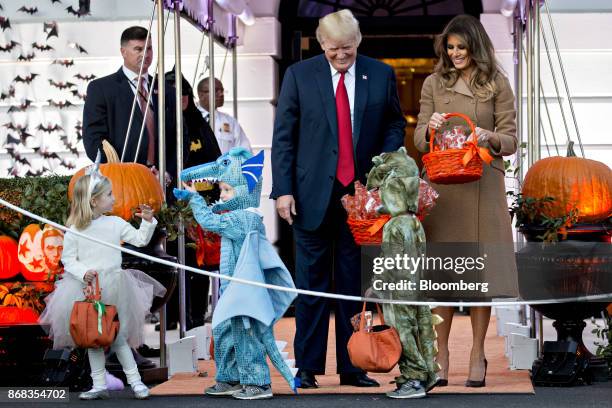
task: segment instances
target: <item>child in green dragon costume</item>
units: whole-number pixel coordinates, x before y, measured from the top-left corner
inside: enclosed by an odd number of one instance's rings
[[[378,211],[392,216],[383,229],[382,256],[386,258],[394,258],[399,254],[417,258],[425,253],[426,237],[422,226],[416,215],[418,204],[419,182],[419,170],[413,159],[408,156],[403,146],[398,151],[384,153],[373,158],[374,165],[367,177],[367,189],[379,189],[382,206]],[[429,306],[420,306],[383,304],[383,312],[387,323],[397,329],[402,343],[402,354],[399,361],[400,376],[396,378],[397,389],[386,394],[392,398],[421,398],[426,396],[426,392],[435,386],[440,378],[435,374],[439,369],[435,360],[437,350],[434,326],[442,321],[438,316],[432,314]],[[403,280],[419,281],[420,270],[412,273],[402,269],[388,269],[379,277],[388,283]],[[398,300],[416,300],[416,295],[411,291],[401,291],[382,293],[378,291],[378,296]]]
[[[263,151],[254,156],[245,148],[234,148],[213,162],[185,169],[180,176],[186,190],[174,190],[177,199],[188,200],[196,220],[202,228],[220,234],[221,240],[220,274],[287,287],[294,288],[292,278],[266,237],[262,217],[258,211],[261,192],[263,161]],[[216,384],[205,391],[208,396],[231,396],[238,399],[263,399],[272,397],[270,374],[266,359],[266,354],[295,392],[294,374],[283,359],[276,345],[272,328],[274,323],[281,318],[295,297],[295,293],[268,289],[221,279],[220,298],[213,316],[214,355],[216,366]],[[219,182],[221,200],[210,207],[196,191],[196,184]]]

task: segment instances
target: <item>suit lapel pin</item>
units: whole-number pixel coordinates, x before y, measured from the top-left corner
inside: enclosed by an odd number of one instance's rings
[[[362,75],[362,79],[365,80],[367,80],[367,78],[368,80],[367,75]]]

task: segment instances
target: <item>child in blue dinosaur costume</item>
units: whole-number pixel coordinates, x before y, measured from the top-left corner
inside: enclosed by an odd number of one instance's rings
[[[292,288],[295,287],[288,271],[265,236],[265,229],[258,209],[261,192],[263,161],[263,151],[254,156],[245,148],[234,148],[213,162],[186,169],[180,174],[185,190],[175,189],[174,194],[179,199],[188,200],[196,220],[202,228],[221,235],[220,274]],[[294,375],[283,359],[276,345],[272,328],[274,323],[281,318],[295,297],[295,293],[268,289],[221,279],[221,295],[213,316],[213,335],[215,347],[216,384],[204,392],[211,396],[231,396],[238,399],[263,399],[272,397],[270,374],[266,359],[266,354],[295,392]],[[210,207],[195,190],[196,183],[220,182],[221,200]]]

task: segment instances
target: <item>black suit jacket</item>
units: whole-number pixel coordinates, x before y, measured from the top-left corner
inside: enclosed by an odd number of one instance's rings
[[[272,147],[272,167],[273,185],[271,198],[292,194],[296,201],[296,225],[308,230],[314,230],[320,225],[329,205],[336,172],[338,157],[338,138],[335,99],[330,67],[323,54],[290,66],[286,71],[278,101]],[[395,75],[391,67],[374,59],[359,55],[356,60],[353,138],[356,177],[365,184],[366,176],[372,165],[372,157],[386,151],[393,151],[403,145],[406,122],[401,111],[396,85]]]
[[[115,73],[92,81],[88,86],[86,99],[83,114],[83,142],[88,157],[94,161],[103,139],[107,139],[121,157],[129,121],[132,104],[135,96],[128,79],[121,68]],[[176,179],[176,104],[174,86],[165,86],[165,118],[166,132],[165,136],[166,154],[166,170],[172,177]],[[143,119],[142,112],[137,104],[130,131],[124,162],[133,162],[135,157],[139,134]],[[145,126],[137,162],[146,165],[148,142],[148,134]],[[157,134],[158,100],[157,81],[152,92],[151,102],[154,115]],[[188,136],[184,134],[184,157],[187,157]],[[155,149],[156,155],[156,164],[158,161],[158,144]],[[104,155],[102,161],[107,161]],[[154,136],[158,141],[158,134]],[[149,75],[149,84],[152,79]]]

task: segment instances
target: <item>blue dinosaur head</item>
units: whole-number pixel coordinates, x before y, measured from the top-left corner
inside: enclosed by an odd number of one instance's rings
[[[216,161],[188,168],[181,172],[181,182],[191,182],[198,191],[206,184],[223,182],[233,187],[235,192],[234,198],[225,202],[218,202],[213,205],[212,211],[219,211],[244,209],[259,206],[262,184],[262,176],[264,156],[263,150],[254,156],[248,149],[237,147],[219,157]]]

